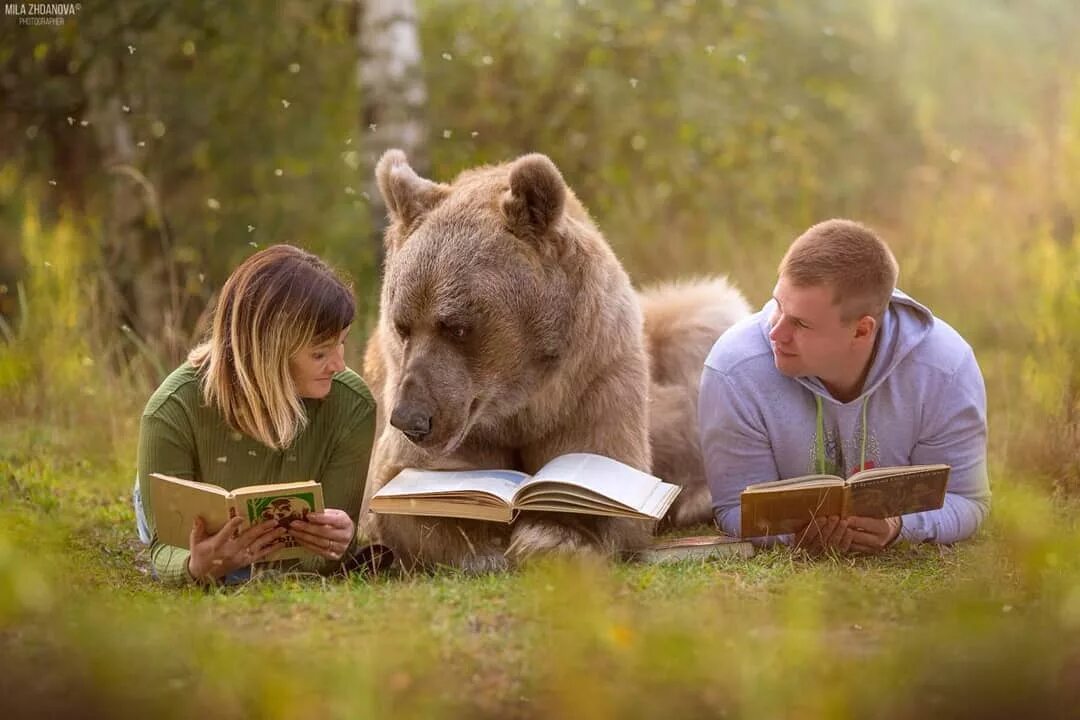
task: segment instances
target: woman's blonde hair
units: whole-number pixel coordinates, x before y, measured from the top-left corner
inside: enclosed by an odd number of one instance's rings
[[[854,221],[842,219],[831,219],[812,226],[793,242],[779,265],[778,274],[787,278],[799,287],[829,286],[833,293],[834,303],[840,304],[842,318],[847,322],[869,314],[880,323],[896,285],[899,269],[893,254],[885,242],[871,229]]]
[[[229,427],[253,437],[270,448],[286,449],[306,425],[307,418],[289,369],[289,360],[307,346],[333,340],[352,323],[356,307],[351,290],[330,267],[315,255],[290,245],[275,245],[249,256],[227,279],[217,303],[209,339],[191,350],[187,359],[199,370],[204,402],[220,411]]]

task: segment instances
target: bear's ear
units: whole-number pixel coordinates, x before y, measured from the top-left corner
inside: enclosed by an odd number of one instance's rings
[[[529,154],[518,159],[511,165],[509,180],[510,187],[502,201],[502,208],[512,232],[523,237],[540,237],[547,233],[563,213],[566,195],[566,186],[562,176],[552,161],[547,156],[540,154]]]
[[[375,171],[379,189],[392,219],[402,222],[406,227],[411,226],[419,217],[433,208],[445,197],[448,191],[447,187],[420,177],[410,166],[403,151],[396,149],[390,149],[385,152],[377,163]]]

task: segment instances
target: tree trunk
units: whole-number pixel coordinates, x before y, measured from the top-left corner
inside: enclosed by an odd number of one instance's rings
[[[363,139],[361,147],[366,175],[365,187],[371,225],[371,239],[381,268],[383,257],[382,237],[386,221],[386,207],[379,193],[374,175],[374,166],[381,154],[390,148],[400,148],[406,153],[412,166],[422,174],[427,172],[426,129],[423,117],[427,99],[427,94],[422,71],[417,12],[414,0],[359,0],[358,45],[359,55],[357,76],[361,95],[360,127]]]
[[[152,350],[150,359],[156,365],[174,363],[185,350],[179,328],[179,289],[170,244],[155,187],[139,168],[139,157],[124,103],[125,91],[122,60],[104,55],[94,60],[85,77],[85,90],[88,102],[87,117],[93,131],[109,189],[104,209],[105,225],[102,242],[105,293],[103,314],[113,316],[98,321],[115,322],[130,327],[136,352]]]

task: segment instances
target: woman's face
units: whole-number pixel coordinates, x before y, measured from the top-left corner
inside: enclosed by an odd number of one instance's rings
[[[333,375],[345,369],[344,356],[344,341],[350,329],[346,327],[337,338],[318,344],[308,345],[289,360],[290,373],[300,397],[317,399],[326,397],[330,392]]]

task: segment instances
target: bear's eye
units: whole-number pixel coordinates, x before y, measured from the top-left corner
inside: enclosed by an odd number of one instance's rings
[[[395,322],[394,324],[395,330],[400,338],[403,340],[408,338],[410,331],[409,327],[405,324],[401,322]]]
[[[443,335],[455,340],[463,340],[469,333],[469,328],[463,325],[462,325],[439,321],[439,328]]]

